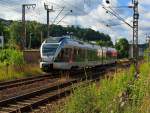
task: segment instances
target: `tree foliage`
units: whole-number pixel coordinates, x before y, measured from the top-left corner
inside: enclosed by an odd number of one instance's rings
[[[129,55],[129,43],[127,39],[123,38],[122,38],[118,40],[115,46],[115,47],[117,50],[119,54],[118,57],[121,58],[127,58]]]
[[[15,45],[22,46],[23,42],[23,38],[22,35],[23,31],[23,27],[21,23],[16,21],[14,22],[9,26],[10,32],[10,40],[8,41],[10,49],[11,48],[15,48],[17,46]]]
[[[1,20],[0,23],[0,36],[4,35],[2,36],[6,37],[4,38],[4,42],[6,42],[7,43],[9,39],[9,27],[5,25]]]
[[[23,65],[24,64],[23,53],[19,51],[12,49],[3,49],[5,50],[1,50],[0,53],[0,64],[4,64],[19,65]]]
[[[50,36],[54,36],[52,37],[67,35],[70,33],[72,33],[72,35],[82,40],[89,41],[96,41],[99,45],[104,46],[113,46],[113,44],[110,36],[103,33],[97,32],[99,31],[94,31],[93,29],[87,28],[81,28],[77,26],[78,27],[72,26],[65,27],[58,25],[51,25],[49,30],[50,32]],[[27,47],[29,46],[30,38],[31,40],[31,48],[39,48],[41,44],[41,36],[43,40],[47,38],[47,26],[44,24],[39,23],[35,21],[27,21],[26,24],[26,31],[27,43]],[[8,41],[5,42],[8,43],[9,47],[14,48],[18,47],[23,46],[24,41],[23,36],[23,28],[22,23],[18,21],[13,21],[15,22],[11,22],[10,25],[7,25],[7,29],[3,30],[6,25],[4,25],[0,23],[0,32],[3,31],[8,31],[3,33],[5,34],[4,35],[8,34],[6,35],[8,36],[4,39]],[[42,33],[42,37],[41,35]]]
[[[4,31],[5,27],[4,29],[4,26],[3,22],[0,22],[0,35],[2,35]]]
[[[111,40],[111,37],[110,36],[103,33],[97,32],[99,31],[94,31],[93,29],[87,28],[83,28],[72,26],[65,27],[54,25],[53,24],[50,28],[50,35],[53,36],[57,36],[68,35],[68,33],[70,33],[74,36],[82,40],[89,41],[96,41],[97,43],[98,44],[102,46],[109,46],[107,47],[113,46],[113,44]]]

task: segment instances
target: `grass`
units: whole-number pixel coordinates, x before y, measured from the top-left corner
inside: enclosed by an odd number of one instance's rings
[[[149,101],[150,95],[150,69],[150,65],[146,63],[140,66],[140,75],[139,79],[135,80],[134,77],[134,71],[135,71],[133,66],[131,66],[130,70],[121,72],[116,74],[113,78],[106,78],[100,81],[100,87],[99,87],[94,83],[87,86],[81,86],[75,89],[74,90],[71,95],[69,99],[66,103],[63,109],[57,111],[57,113],[150,113],[150,99]]]
[[[0,66],[0,81],[8,80],[12,80],[14,79],[26,77],[35,75],[40,74],[41,74],[41,69],[40,71],[39,65],[35,64],[36,65],[32,65],[26,64],[18,66],[17,64],[17,66],[11,65],[7,66],[2,64]]]
[[[146,99],[150,97],[150,86],[149,88],[150,84],[150,65],[146,63],[147,64],[143,64],[140,68],[140,73],[141,71],[139,79],[135,81],[133,85],[129,86],[132,88],[130,88],[131,92],[130,97],[129,97],[131,101],[128,103],[124,112],[125,113],[129,113],[131,111],[134,113],[150,113],[150,103],[149,99]]]
[[[0,53],[0,81],[7,80],[11,80],[13,79],[25,77],[38,74],[42,72],[41,71],[39,67],[39,65],[30,64],[30,65],[25,63],[23,56],[23,53],[21,51],[13,49],[4,49],[2,50],[1,48]]]
[[[104,113],[110,112],[111,111],[116,113],[121,111],[119,110],[121,109],[118,109],[120,105],[121,98],[123,94],[124,91],[126,91],[126,86],[128,86],[129,81],[131,81],[133,79],[131,75],[126,72],[124,71],[125,72],[118,73],[118,74],[114,76],[113,80],[109,79],[102,80],[102,83],[100,84],[99,95],[99,99],[100,111]]]

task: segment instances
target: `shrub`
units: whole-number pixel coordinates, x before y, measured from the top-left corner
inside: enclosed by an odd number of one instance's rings
[[[149,107],[150,101],[148,101],[145,99],[150,97],[150,86],[149,88],[150,82],[149,83],[150,79],[149,73],[150,75],[149,64],[147,63],[143,64],[140,67],[140,75],[138,80],[134,81],[134,83],[131,87],[130,90],[131,88],[131,93],[129,99],[130,97],[131,102],[129,103],[128,104],[127,108],[124,113],[126,113],[128,111],[135,113],[146,113],[149,108],[150,111]],[[147,109],[146,107],[147,105]]]
[[[125,72],[122,72],[115,75],[113,79],[106,79],[102,80],[100,84],[99,97],[100,98],[99,101],[100,108],[102,113],[106,113],[112,111],[116,113],[121,111],[118,110],[120,110],[119,108],[120,104],[120,100],[119,100],[121,97],[123,93],[123,92],[127,90],[126,87],[127,86],[128,86],[129,81],[131,81],[133,77],[132,76],[131,77],[129,73]]]
[[[37,75],[35,74],[40,74],[41,72],[40,67],[39,69],[39,65],[31,65],[31,64],[29,65],[24,62],[23,53],[17,50],[11,49],[3,49],[5,50],[0,50],[0,81],[5,80],[9,80],[19,78],[30,76]]]
[[[127,91],[128,86],[131,80],[132,82],[134,76],[132,75],[134,72],[134,67],[132,66],[129,72],[124,71],[116,74],[113,78],[113,80],[110,76],[110,78],[106,78],[100,81],[100,87],[97,87],[94,83],[94,85],[92,84],[87,86],[81,87],[79,87],[73,91],[73,93],[70,98],[67,102],[63,110],[57,113],[59,113],[98,113],[111,113],[109,112],[117,113],[121,112],[120,106],[121,102],[120,99],[122,99],[122,96],[125,91]]]
[[[13,65],[20,65],[24,64],[23,53],[19,51],[11,49],[3,49],[5,50],[0,50],[0,63],[4,64]]]
[[[39,65],[32,65],[26,64],[22,66],[12,66],[14,65],[5,66],[4,64],[0,64],[0,81],[8,80],[12,80],[13,79],[26,77],[39,75],[40,74],[42,73],[40,67],[39,69]]]
[[[88,87],[82,86],[81,86],[74,90],[72,95],[65,107],[64,110],[63,108],[63,113],[97,113],[98,111],[97,107],[98,108],[97,104],[98,106],[98,92],[95,84],[91,84],[91,85],[86,86]],[[62,111],[60,111],[61,113],[62,113]]]

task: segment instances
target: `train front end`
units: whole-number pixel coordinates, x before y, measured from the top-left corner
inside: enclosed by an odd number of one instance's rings
[[[43,43],[41,46],[41,50],[40,51],[41,57],[40,68],[45,72],[51,72],[53,69],[53,64],[55,57],[55,55],[59,46],[59,43]]]

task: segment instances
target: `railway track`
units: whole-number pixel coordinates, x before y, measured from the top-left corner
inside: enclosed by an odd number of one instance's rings
[[[20,79],[7,81],[5,82],[0,82],[0,90],[1,90],[14,87],[22,85],[30,84],[31,83],[41,81],[45,79],[50,79],[53,77],[51,76],[49,75],[51,74],[47,74],[43,75],[31,77]],[[129,61],[127,60],[119,60],[121,61],[117,62],[119,65],[124,64],[129,64]],[[70,73],[73,75],[78,74],[78,72],[74,71]],[[108,67],[108,68],[111,66],[106,66],[108,65],[104,66],[100,69],[102,70],[102,68],[104,69]],[[53,73],[53,76],[59,75],[57,74],[59,73],[54,73],[56,74]],[[80,72],[81,74],[81,71],[85,71],[84,70],[80,70]]]
[[[105,65],[107,66],[93,68],[80,70],[80,72],[74,71],[72,74],[80,76],[84,76],[83,75],[85,76],[82,78],[79,77],[63,81],[55,81],[55,80],[51,78],[51,80],[52,82],[46,85],[40,86],[39,88],[32,91],[8,98],[0,101],[0,113],[26,113],[32,111],[32,110],[37,108],[42,105],[46,104],[50,102],[58,99],[68,95],[73,88],[77,87],[82,84],[88,83],[99,79],[100,78],[99,75],[102,74],[106,73],[109,70],[115,70],[114,66],[109,66]],[[8,88],[16,86],[14,85],[29,84],[35,81],[40,81],[40,80],[49,78],[49,76],[48,75],[44,75],[46,76],[37,77],[29,79],[16,80],[18,81],[15,83],[14,82],[0,83],[2,85],[0,89],[4,89],[6,87]],[[88,76],[88,75],[92,75],[93,76]]]
[[[68,95],[72,90],[74,88],[78,87],[78,86],[86,84],[99,79],[100,78],[95,78],[91,80],[81,81],[78,79],[73,79],[62,82],[60,82],[52,83],[52,84],[45,87],[41,87],[41,89],[40,90],[36,90],[32,92],[21,95],[14,97],[1,101],[0,102],[0,113],[18,113],[18,112],[22,113],[26,113],[31,111],[32,110],[37,108],[42,105],[58,99]],[[94,74],[97,75],[98,73]]]
[[[4,82],[0,82],[0,90],[1,90],[14,87],[18,86],[23,85],[29,84],[34,82],[43,80],[51,77],[47,74],[48,75],[43,75],[37,76],[26,78],[14,80]]]
[[[95,78],[84,81],[84,79],[86,78],[82,78],[82,79],[83,81],[80,80],[81,78],[71,79],[62,82],[60,81],[54,82],[46,86],[41,86],[39,90],[35,90],[29,93],[27,93],[17,96],[13,97],[0,101],[0,113],[15,113],[19,112],[24,113],[31,110],[36,108],[41,105],[47,103],[51,101],[53,101],[63,96],[68,95],[69,92],[74,88],[82,84],[88,83],[97,79],[99,79],[99,76],[98,78]],[[98,75],[104,72],[95,72],[93,75],[96,77],[96,75]],[[89,73],[88,71],[87,74]]]
[[[70,90],[72,84],[77,82],[77,79],[74,79],[70,80],[62,82],[57,82],[53,83],[50,85],[42,87],[42,85],[40,89],[41,90],[36,90],[32,92],[24,94],[14,97],[1,101],[0,102],[1,110],[0,108],[0,113],[15,113],[21,111],[21,112],[25,112],[34,108],[46,102],[46,101],[50,101],[51,99],[55,99],[59,94],[59,96],[66,92]]]

